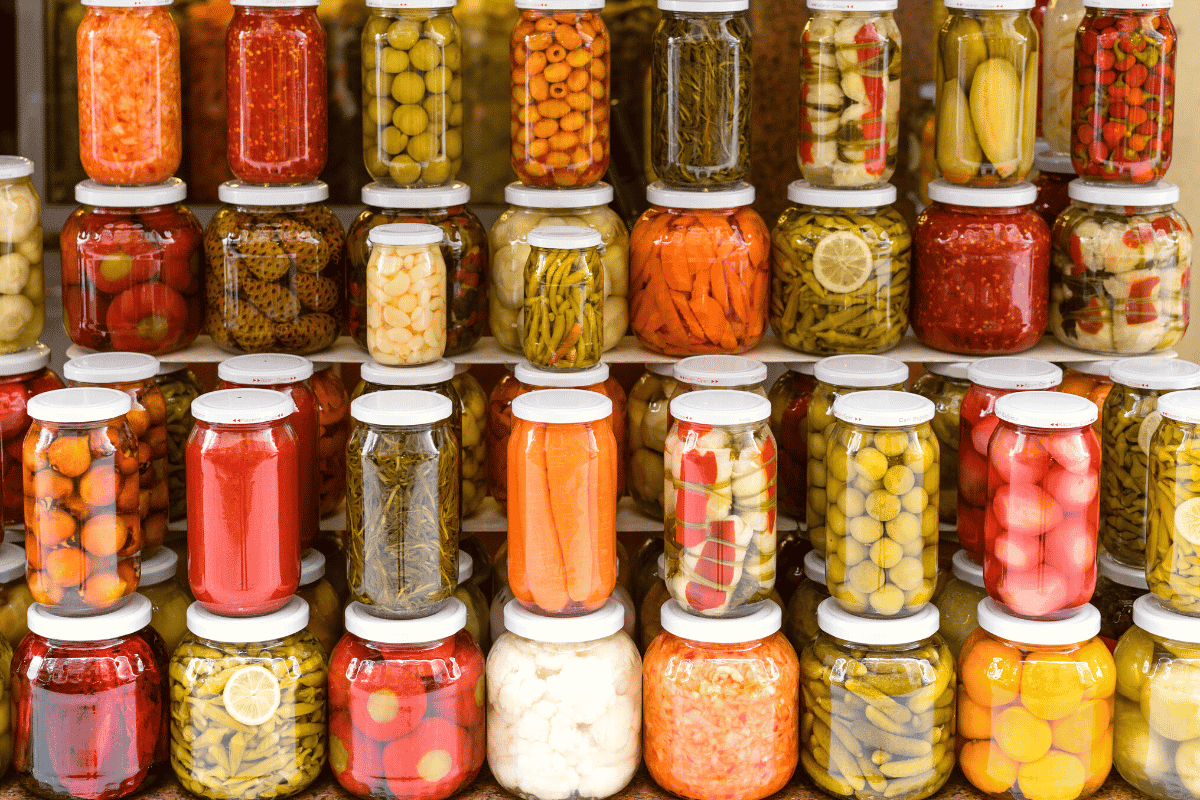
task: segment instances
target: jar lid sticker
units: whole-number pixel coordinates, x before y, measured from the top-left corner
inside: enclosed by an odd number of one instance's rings
[[[361,199],[364,205],[381,209],[434,209],[465,205],[469,202],[471,194],[470,186],[460,181],[453,181],[443,186],[416,188],[406,188],[392,187],[376,182],[365,185],[361,191]],[[414,0],[410,3],[393,0],[368,0],[367,7],[382,7],[401,8],[410,6],[424,8],[453,6],[456,0],[446,0],[446,6],[436,6],[432,0]]]
[[[1176,204],[1180,198],[1180,186],[1164,181],[1140,185],[1100,183],[1077,179],[1068,184],[1068,192],[1071,200],[1090,204],[1122,207],[1167,206]]]
[[[953,379],[954,380],[965,381],[969,380],[969,372],[970,362],[935,362],[926,364],[926,368],[930,373]]]
[[[952,561],[952,571],[954,576],[960,580],[978,588],[985,588],[983,569],[982,565],[972,560],[966,550],[960,549],[953,554]]]
[[[23,548],[14,543],[6,542],[0,544],[0,583],[9,583],[25,576],[25,567],[26,555]]]
[[[38,603],[31,604],[27,612],[27,623],[30,631],[46,639],[77,642],[98,641],[122,637],[135,633],[150,625],[152,616],[152,606],[150,600],[142,595],[135,593],[126,597],[120,605],[103,613],[91,616],[69,617],[56,614],[48,607]]]
[[[944,5],[948,8],[955,8],[971,10],[1020,10],[1033,8],[1036,0],[944,0]]]
[[[576,371],[546,370],[535,367],[527,361],[521,361],[514,367],[514,376],[521,384],[539,388],[584,388],[604,383],[609,378],[610,368],[606,363],[601,363],[587,369]]]
[[[228,181],[218,186],[218,199],[223,203],[234,205],[271,207],[276,206],[292,206],[305,205],[325,201],[329,195],[328,185],[321,180],[301,185],[274,185],[248,184],[237,181]]]
[[[820,603],[817,610],[817,626],[827,634],[850,642],[868,645],[894,645],[914,643],[931,637],[938,632],[940,621],[939,610],[931,603],[908,617],[871,618],[855,615],[841,607],[835,599],[829,597]]]
[[[1132,623],[1147,633],[1171,640],[1196,644],[1200,644],[1200,618],[1177,613],[1166,606],[1156,594],[1150,593],[1138,597],[1134,602],[1132,609]]]
[[[897,201],[897,188],[889,183],[875,189],[833,189],[814,186],[806,181],[798,180],[790,184],[787,191],[788,199],[792,202],[808,206],[831,209],[846,208],[868,208],[889,206]],[[812,3],[817,0],[809,0],[809,7],[813,8]]]
[[[992,635],[1014,642],[1035,645],[1059,645],[1085,642],[1096,636],[1100,630],[1101,619],[1099,611],[1092,604],[1086,604],[1069,617],[1057,620],[1037,620],[1018,617],[1005,612],[989,597],[981,600],[977,607],[978,625]]]
[[[547,424],[582,424],[609,418],[613,412],[612,399],[596,392],[578,389],[559,389],[555,388],[530,392],[517,397],[512,401],[511,410],[514,417],[531,422]]]
[[[579,189],[556,189],[529,187],[517,181],[505,186],[505,202],[511,205],[537,209],[575,209],[610,205],[614,198],[614,191],[611,185],[601,182],[590,187]]]
[[[152,557],[142,559],[140,567],[140,576],[138,585],[139,591],[144,588],[160,584],[174,577],[177,572],[178,556],[170,547],[159,547]]]
[[[670,415],[680,422],[707,426],[750,425],[770,419],[771,405],[769,400],[751,392],[725,389],[714,389],[702,391],[687,392],[672,399],[669,407]]]
[[[204,393],[193,400],[189,410],[196,420],[210,424],[229,425],[258,425],[287,418],[297,410],[294,401],[284,393],[272,390],[240,387]]]
[[[1034,167],[1037,171],[1045,173],[1076,175],[1070,154],[1062,153],[1047,149],[1035,153]]]
[[[684,610],[675,599],[670,599],[661,606],[661,621],[662,629],[677,637],[693,641],[718,644],[736,644],[759,641],[779,632],[782,626],[782,611],[777,603],[771,600],[765,601],[747,615],[727,617],[706,617],[692,614]]]
[[[6,376],[19,375],[38,371],[48,366],[51,358],[51,351],[49,347],[39,341],[25,349],[14,353],[0,355],[0,376]]]
[[[749,10],[749,0],[657,0],[657,7],[663,11],[691,12],[696,13],[728,13]]]
[[[1121,359],[1115,362],[1110,373],[1113,382],[1127,387],[1153,390],[1179,390],[1200,387],[1200,365],[1185,360],[1155,356],[1143,356]]]
[[[648,185],[646,192],[647,201],[655,206],[667,208],[700,209],[714,209],[737,208],[751,205],[755,200],[755,188],[750,184],[739,182],[727,188],[709,189],[669,189],[661,180]]]
[[[760,384],[767,378],[767,366],[756,360],[741,356],[729,355],[700,355],[682,359],[674,364],[673,374],[676,379],[693,386],[720,387],[750,386]]]
[[[1013,424],[1048,429],[1067,429],[1078,428],[1092,424],[1098,417],[1098,409],[1093,402],[1081,396],[1054,391],[1028,391],[1004,395],[995,401],[995,414],[999,419]]]
[[[602,243],[601,233],[591,228],[582,226],[561,225],[536,228],[527,233],[526,241],[529,246],[546,249],[582,249],[599,247]]]
[[[1058,366],[1049,362],[1024,357],[1002,356],[981,359],[970,364],[968,368],[968,379],[971,383],[990,388],[1016,390],[1051,389],[1061,384],[1064,371]]]
[[[466,607],[461,600],[451,597],[436,611],[428,616],[410,619],[396,619],[377,616],[371,613],[368,606],[356,601],[347,605],[344,614],[345,628],[347,632],[367,641],[388,644],[412,644],[439,641],[453,636],[466,626],[467,616]]]
[[[1159,397],[1156,406],[1157,411],[1164,417],[1172,420],[1189,424],[1200,424],[1200,390],[1191,389],[1187,390],[1173,391]]]
[[[457,584],[461,586],[470,579],[473,573],[473,559],[471,555],[463,550],[459,550],[457,554]]]
[[[830,11],[871,12],[891,11],[897,9],[899,0],[807,0],[807,6],[809,10]]]
[[[605,0],[517,0],[515,4],[517,9],[540,10],[562,10],[566,11],[577,10],[594,10],[604,8]]]
[[[804,572],[807,578],[815,583],[819,584],[822,588],[826,587],[826,564],[825,560],[817,550],[811,550],[805,555],[803,563]]]
[[[205,609],[198,601],[191,604],[186,611],[186,623],[189,631],[202,638],[221,643],[258,643],[286,637],[303,630],[308,624],[310,613],[308,604],[301,597],[293,596],[282,608],[264,615],[237,617],[222,616]]]
[[[431,425],[451,417],[455,406],[450,399],[432,392],[408,389],[394,389],[364,394],[351,402],[351,417],[364,424],[391,427],[407,427]]]
[[[33,419],[45,422],[68,423],[102,422],[118,418],[128,414],[132,407],[132,400],[126,393],[114,389],[88,386],[52,390],[31,397],[27,403],[26,412]]]
[[[833,405],[833,413],[836,419],[855,425],[874,427],[904,427],[917,425],[933,419],[936,410],[933,402],[924,396],[896,390],[866,390],[843,395],[836,399]]]
[[[1116,361],[1112,359],[1076,362],[1067,363],[1066,367],[1080,374],[1090,376],[1108,379],[1111,375],[1111,371]]]
[[[1137,568],[1120,563],[1106,550],[1101,549],[1098,555],[1098,569],[1100,576],[1120,585],[1145,591],[1149,590],[1144,568]]]
[[[313,547],[302,553],[301,564],[301,573],[299,583],[300,587],[307,586],[318,581],[324,577],[326,570],[326,558],[323,553]]]
[[[525,608],[515,599],[508,602],[503,609],[504,628],[507,632],[529,640],[546,643],[574,643],[594,641],[612,636],[624,629],[625,611],[620,601],[612,596],[599,610],[585,615],[572,617],[550,617],[541,615]]]
[[[444,240],[444,234],[442,229],[434,225],[419,223],[391,223],[371,228],[368,234],[368,240],[371,245],[398,246],[415,246],[439,244]]]
[[[12,180],[32,176],[36,167],[33,161],[22,156],[4,155],[0,157],[0,180]]]
[[[226,359],[218,364],[218,377],[223,381],[241,385],[253,385],[268,386],[294,383],[304,381],[311,377],[314,371],[313,363],[309,359],[297,355],[273,353],[262,353],[236,356]]]
[[[1169,9],[1173,7],[1175,0],[1083,0],[1082,6],[1106,9],[1123,9],[1136,10],[1159,9]]]
[[[449,382],[454,376],[456,364],[446,359],[440,359],[432,363],[418,366],[384,366],[372,360],[364,363],[360,369],[360,378],[367,383],[390,386],[429,386]]]
[[[122,352],[106,352],[89,354],[69,359],[64,365],[63,374],[66,380],[94,384],[121,383],[131,381],[146,380],[157,376],[160,362],[154,356],[142,353]]]
[[[928,183],[928,196],[936,202],[967,207],[1000,208],[1011,208],[1031,205],[1037,198],[1037,189],[1033,184],[1025,182],[1009,187],[983,188],[954,185],[940,178]]]
[[[908,367],[902,362],[890,357],[873,355],[833,355],[816,362],[815,376],[818,381],[829,385],[857,388],[879,388],[901,384],[907,380],[909,375]]]

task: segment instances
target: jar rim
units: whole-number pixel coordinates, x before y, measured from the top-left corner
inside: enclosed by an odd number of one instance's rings
[[[1068,184],[1068,193],[1071,200],[1082,203],[1120,207],[1145,207],[1172,206],[1179,202],[1181,193],[1178,185],[1161,180],[1150,184],[1099,183],[1079,178]]]
[[[669,188],[663,181],[656,181],[646,188],[646,198],[651,205],[662,208],[709,209],[737,208],[751,205],[755,201],[756,191],[753,185],[740,181],[727,187],[708,189],[681,189]]]
[[[701,13],[728,13],[749,10],[749,0],[657,0],[657,6],[659,10],[666,11]]]
[[[63,368],[63,376],[69,380],[92,384],[122,383],[147,380],[157,376],[160,364],[157,358],[150,354],[129,352],[103,352],[77,356],[66,361]]]
[[[959,381],[969,381],[969,372],[970,362],[935,362],[926,365],[927,371],[933,374]]]
[[[33,396],[27,402],[26,413],[32,418],[41,422],[62,423],[97,423],[122,418],[132,410],[132,400],[126,393],[115,389],[93,386],[56,389]]]
[[[586,188],[553,188],[531,187],[518,182],[512,182],[505,187],[505,203],[512,205],[535,209],[569,209],[606,206],[614,200],[614,191],[612,185],[602,182]]]
[[[1186,424],[1200,424],[1200,390],[1190,389],[1170,392],[1159,397],[1155,408],[1162,416],[1177,422],[1182,422]]]
[[[531,247],[547,249],[557,249],[578,250],[601,247],[602,237],[599,231],[589,227],[574,225],[560,225],[535,228],[526,235],[526,243]]]
[[[538,614],[525,608],[516,600],[510,600],[503,608],[504,629],[508,632],[528,640],[546,643],[582,643],[600,640],[621,632],[624,626],[625,611],[620,601],[611,596],[601,608],[588,614],[572,617],[551,617]]]
[[[470,201],[471,188],[461,181],[453,181],[443,186],[410,188],[394,187],[378,182],[367,184],[361,189],[361,201],[367,206],[384,209],[428,209],[464,205]],[[435,5],[435,0],[415,0],[409,3],[398,0],[368,0],[367,7],[390,8],[428,8],[453,6],[457,0],[445,0],[446,6]]]
[[[682,423],[720,427],[721,426],[752,425],[769,420],[771,413],[770,400],[752,392],[726,389],[712,389],[703,391],[687,392],[679,395],[670,401],[669,410],[672,417]]]
[[[803,565],[805,574],[808,579],[824,587],[826,584],[826,561],[816,549],[809,551],[804,558]]]
[[[300,185],[270,185],[250,184],[235,180],[222,183],[218,188],[218,198],[223,203],[237,206],[260,207],[299,206],[321,202],[329,198],[329,189],[327,184],[320,180]]]
[[[554,388],[526,393],[513,399],[511,409],[513,416],[526,421],[545,424],[579,424],[595,422],[612,417],[613,404],[611,399],[599,393],[580,389],[562,389]]]
[[[1101,617],[1099,611],[1092,604],[1085,604],[1070,617],[1054,620],[1021,618],[1006,612],[998,606],[994,600],[989,597],[981,600],[977,607],[978,625],[987,632],[1002,639],[1030,645],[1063,645],[1089,641],[1100,632]]]
[[[934,403],[926,397],[908,392],[892,390],[867,390],[846,394],[836,399],[833,405],[833,413],[836,419],[853,425],[896,428],[915,426],[932,420],[936,412]]]
[[[247,386],[254,385],[265,386],[295,383],[307,380],[314,372],[313,362],[303,356],[279,353],[257,353],[230,357],[218,363],[218,377],[223,381]]]
[[[33,161],[25,157],[13,155],[2,155],[0,159],[0,180],[12,180],[32,176],[35,170],[35,165]]]
[[[1049,389],[1061,384],[1063,373],[1062,368],[1052,363],[1031,358],[1016,356],[1001,356],[981,359],[970,364],[967,371],[968,380],[973,384],[988,388],[1018,390]]]
[[[935,202],[964,207],[995,208],[1014,208],[1032,205],[1037,199],[1037,188],[1027,181],[1008,187],[975,187],[952,184],[943,178],[929,182],[927,190],[930,198]],[[1034,0],[1028,0],[1030,8]]]
[[[952,572],[956,578],[978,588],[985,588],[983,569],[982,565],[975,562],[964,548],[954,552],[952,559]]]
[[[326,557],[322,552],[314,548],[310,548],[302,553],[301,564],[301,573],[298,586],[302,588],[317,582],[325,576],[326,570]]]
[[[20,351],[0,356],[0,376],[8,376],[19,375],[33,372],[43,369],[50,363],[51,351],[49,347],[39,341]]]
[[[892,206],[897,200],[897,188],[889,183],[876,188],[862,189],[836,189],[815,186],[804,180],[797,180],[788,185],[787,193],[788,199],[792,202],[812,207],[832,209],[841,208],[871,208]],[[813,0],[809,0],[811,9]]]
[[[460,549],[457,554],[457,581],[460,586],[468,581],[473,576],[473,557],[468,553]]]
[[[9,583],[25,576],[25,552],[23,548],[13,542],[2,542],[0,546],[0,583]]]
[[[1200,618],[1184,615],[1174,611],[1165,605],[1159,597],[1152,592],[1137,598],[1133,603],[1132,618],[1134,625],[1148,633],[1172,640],[1193,643],[1200,643]]]
[[[168,547],[162,546],[149,558],[142,559],[140,567],[139,590],[160,584],[172,578],[177,574],[178,556],[175,551]]]
[[[397,246],[415,246],[439,244],[444,240],[444,231],[439,227],[434,225],[422,223],[390,223],[371,228],[368,234],[368,242],[372,245]]]
[[[1102,549],[1098,555],[1098,570],[1100,575],[1115,583],[1128,587],[1148,592],[1149,588],[1144,569],[1129,566],[1119,562],[1106,550]]]

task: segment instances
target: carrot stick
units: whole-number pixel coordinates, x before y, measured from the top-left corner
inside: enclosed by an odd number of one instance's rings
[[[722,340],[728,327],[726,319],[716,302],[706,294],[693,294],[689,305],[699,321],[705,333],[706,340],[718,345]]]
[[[548,471],[546,426],[533,424],[528,434],[528,447],[522,441],[509,456],[510,483],[514,500],[518,487],[522,487],[526,506],[510,516],[510,576],[515,592],[522,582],[538,606],[548,611],[561,611],[569,602],[563,557],[556,534],[549,487],[554,482]]]
[[[684,229],[675,228],[665,237],[657,251],[661,260],[662,272],[667,285],[674,291],[687,292],[691,290],[691,271],[688,264],[687,253],[687,247],[685,243],[687,233]]]
[[[711,292],[712,297],[721,307],[726,317],[730,313],[731,307],[725,275],[722,255],[718,247],[718,254],[710,266],[711,274],[710,278]]]
[[[770,241],[770,235],[765,224],[757,214],[750,209],[741,209],[734,216],[734,221],[741,233],[742,237],[749,245],[749,258],[752,264],[765,263],[769,255]]]
[[[672,291],[670,297],[685,325],[689,336],[701,341],[705,340],[703,329],[698,320],[688,305],[688,301],[685,295],[681,293]]]
[[[599,450],[597,481],[598,490],[591,507],[596,509],[597,529],[594,536],[598,544],[598,583],[588,601],[593,605],[603,600],[615,585],[617,560],[615,551],[616,529],[615,513],[617,497],[616,487],[619,465],[615,434],[612,426],[602,421],[593,426],[596,444]],[[614,410],[613,422],[618,419]]]
[[[595,455],[585,443],[586,430],[576,426],[551,426],[546,429],[545,449],[550,505],[553,521],[563,556],[563,574],[567,594],[571,602],[584,602],[593,589],[593,574],[596,570],[593,533],[589,522],[592,508],[589,496],[589,470],[594,469]]]
[[[745,320],[750,313],[748,292],[750,288],[748,270],[749,266],[744,253],[734,249],[724,260],[730,298],[733,309],[733,315],[739,319]]]

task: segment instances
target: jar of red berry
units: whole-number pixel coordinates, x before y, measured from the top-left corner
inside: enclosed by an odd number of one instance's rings
[[[23,490],[22,451],[25,435],[31,426],[31,419],[26,412],[26,404],[30,398],[43,392],[64,387],[63,381],[48,367],[52,351],[40,342],[20,352],[0,356],[0,484],[3,500],[3,524],[6,529],[23,525]]]

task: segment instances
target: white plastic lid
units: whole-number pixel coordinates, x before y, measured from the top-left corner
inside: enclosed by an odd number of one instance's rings
[[[931,637],[938,632],[940,621],[939,610],[932,604],[927,605],[911,616],[882,619],[875,619],[857,616],[843,609],[834,598],[828,598],[820,603],[817,610],[817,621],[820,629],[831,636],[851,642],[869,645],[895,645],[917,642]]]
[[[1001,420],[1015,424],[1048,429],[1067,429],[1088,426],[1098,418],[1097,406],[1085,397],[1053,391],[1028,391],[1005,395],[996,400],[995,413]]]
[[[904,363],[890,357],[873,355],[840,355],[828,357],[816,362],[815,373],[816,380],[829,385],[859,388],[874,388],[898,385],[904,383],[908,378],[910,372]]]
[[[255,425],[287,418],[297,410],[292,398],[280,392],[266,389],[235,388],[204,393],[193,400],[190,408],[192,416],[197,420],[210,424],[233,425]]]
[[[513,400],[511,410],[514,417],[533,422],[551,424],[573,424],[593,422],[611,417],[613,410],[613,404],[610,398],[596,392],[578,389],[546,389],[521,395]]]
[[[308,624],[310,613],[308,604],[300,597],[294,596],[281,608],[266,615],[233,617],[218,615],[206,609],[198,602],[194,602],[187,608],[186,621],[188,630],[201,638],[224,643],[257,643],[285,637],[303,630]]]
[[[932,102],[936,100],[937,85],[933,80],[920,84],[918,91],[918,95],[920,99]]]
[[[727,13],[745,10],[749,9],[749,0],[658,0],[657,6],[660,10],[667,11],[702,13]]]
[[[319,581],[326,574],[326,559],[323,553],[313,547],[302,553],[299,587],[303,587]]]
[[[126,352],[106,352],[90,354],[69,359],[64,365],[63,376],[69,380],[85,383],[100,384],[144,380],[156,377],[159,369],[159,360],[149,354]]]
[[[748,615],[736,617],[704,617],[687,613],[675,599],[670,599],[661,606],[661,628],[678,637],[693,641],[722,644],[732,644],[752,642],[764,639],[778,632],[782,625],[782,610],[774,601],[766,601]]]
[[[1133,604],[1132,617],[1134,625],[1150,634],[1172,640],[1193,643],[1200,643],[1200,618],[1176,613],[1164,606],[1156,594],[1150,593],[1137,598]]]
[[[373,361],[362,363],[360,370],[360,378],[368,383],[392,386],[425,386],[443,383],[451,380],[455,373],[455,364],[445,358],[432,363],[418,366],[385,366]]]
[[[771,405],[769,400],[751,392],[723,389],[688,392],[674,398],[670,403],[670,415],[679,421],[692,424],[717,426],[730,425],[747,425],[770,419]]]
[[[1149,590],[1144,568],[1131,567],[1120,563],[1108,552],[1101,549],[1098,555],[1098,570],[1100,575],[1115,583],[1128,587],[1145,591]]]
[[[1156,406],[1157,411],[1164,417],[1177,421],[1192,424],[1200,423],[1200,390],[1190,389],[1191,390],[1173,391],[1158,398]]]
[[[1200,387],[1200,365],[1185,360],[1151,356],[1143,356],[1120,359],[1112,367],[1110,377],[1113,382],[1127,387],[1154,390],[1179,390]]]
[[[1034,8],[1035,0],[944,0],[944,5],[948,8],[955,8],[975,10],[1018,10]]]
[[[1043,150],[1035,154],[1034,167],[1040,172],[1045,172],[1057,174],[1075,174],[1075,172],[1070,154],[1056,152],[1052,150]]]
[[[1001,356],[981,359],[970,364],[968,368],[968,379],[971,383],[990,388],[1018,390],[1049,389],[1057,386],[1062,382],[1063,370],[1055,364],[1035,359],[1021,357]]]
[[[547,643],[572,643],[593,641],[605,638],[621,631],[624,625],[625,612],[621,603],[614,597],[610,597],[603,607],[596,611],[585,615],[572,617],[549,617],[538,614],[525,608],[516,600],[509,601],[503,608],[503,620],[506,631],[529,640]]]
[[[369,607],[357,602],[352,602],[345,608],[344,619],[346,631],[364,640],[387,644],[413,644],[439,641],[453,636],[467,625],[467,609],[462,601],[452,596],[439,610],[428,616],[410,619],[394,619],[379,617],[370,613]]]
[[[51,349],[41,342],[37,342],[27,348],[17,352],[0,356],[0,376],[8,376],[24,374],[41,370],[49,364],[51,356]]]
[[[933,419],[936,410],[933,402],[924,396],[896,390],[867,390],[843,395],[835,400],[832,410],[835,418],[852,424],[874,427],[902,427],[916,425]]]
[[[970,362],[936,362],[925,365],[926,370],[933,374],[961,381],[969,381],[968,375]]]
[[[750,386],[763,383],[767,376],[767,368],[765,364],[747,357],[730,355],[700,355],[683,359],[673,364],[673,376],[678,380],[693,386],[716,387]]]
[[[662,181],[656,181],[647,187],[646,196],[649,203],[659,207],[693,209],[715,209],[736,208],[751,205],[755,200],[755,187],[741,181],[729,188],[697,190],[668,188]]]
[[[506,203],[534,209],[572,209],[607,205],[614,200],[614,192],[612,186],[604,182],[600,182],[590,187],[578,189],[549,189],[526,186],[519,182],[513,182],[506,186],[504,194]]]
[[[1037,199],[1037,188],[1029,182],[1023,182],[1012,187],[982,188],[954,185],[940,178],[928,183],[928,192],[930,199],[936,202],[968,207],[1008,208],[1032,205]],[[1023,7],[1031,7],[1033,0],[1021,0],[1029,3]]]
[[[139,589],[160,584],[174,577],[177,571],[178,556],[170,547],[159,547],[153,556],[141,559]]]
[[[803,561],[804,573],[808,579],[824,587],[826,584],[826,564],[825,560],[817,550],[810,550],[805,556]]]
[[[674,378],[676,362],[655,362],[653,363],[647,363],[645,366],[648,372],[664,377]]]
[[[786,192],[790,201],[804,205],[822,208],[860,208],[889,206],[897,200],[897,188],[890,184],[871,189],[835,189],[816,187],[803,180],[797,180],[790,184]],[[828,2],[832,0],[808,0],[810,8],[814,8],[814,2]],[[837,5],[854,5],[853,0],[844,0]],[[892,8],[895,8],[895,0],[884,0],[891,3]]]
[[[82,5],[89,6],[114,7],[142,7],[165,6],[170,5],[174,0],[82,0]]]
[[[464,205],[469,202],[471,193],[470,186],[460,181],[454,181],[443,186],[423,188],[396,188],[374,182],[362,187],[361,200],[365,205],[382,209],[430,209]],[[457,0],[415,0],[408,2],[401,0],[368,0],[367,7],[396,8],[433,8],[454,6]]]
[[[1059,620],[1037,620],[1022,618],[1006,613],[989,597],[980,601],[977,608],[978,625],[992,635],[1014,642],[1035,645],[1057,645],[1084,642],[1096,636],[1100,629],[1101,619],[1099,611],[1091,604],[1083,605],[1073,616]]]
[[[313,363],[308,359],[297,355],[273,354],[251,354],[236,356],[226,359],[218,364],[218,375],[221,380],[241,385],[277,385],[294,383],[306,380],[311,377],[314,371]]]
[[[112,639],[130,635],[145,628],[151,623],[152,607],[150,600],[142,595],[135,593],[127,598],[121,606],[112,610],[95,616],[73,617],[58,616],[43,604],[35,603],[27,609],[27,623],[30,631],[47,639],[79,642]]]
[[[982,565],[975,562],[965,550],[959,550],[952,556],[952,571],[955,577],[964,582],[979,588],[985,588],[983,569]]]
[[[444,236],[442,229],[433,225],[421,223],[392,223],[373,227],[368,234],[368,240],[370,244],[405,246],[427,245],[442,243]]]
[[[470,579],[473,573],[473,559],[471,555],[463,550],[459,550],[457,554],[457,584],[462,585]]]
[[[1168,9],[1173,7],[1175,0],[1083,0],[1082,6],[1107,9],[1128,9],[1132,10],[1149,9]]]
[[[1139,185],[1091,182],[1079,178],[1069,184],[1068,189],[1069,197],[1073,200],[1085,203],[1121,207],[1165,206],[1177,203],[1180,198],[1180,190],[1177,185],[1164,181]]]
[[[665,553],[660,553],[656,560],[656,567],[655,574],[661,579],[665,580],[667,574],[666,561],[666,557]]]
[[[269,8],[287,8],[314,7],[319,5],[320,0],[231,0],[231,6],[243,6]]]
[[[606,363],[601,363],[587,369],[578,371],[563,371],[538,369],[525,360],[515,366],[514,375],[519,382],[528,386],[543,388],[582,388],[604,383],[608,378],[611,371]]]
[[[582,10],[603,9],[605,0],[517,0],[516,8],[523,9],[570,10]]]
[[[219,185],[218,196],[221,202],[241,206],[296,206],[320,202],[328,199],[329,193],[328,185],[321,180],[301,185],[269,185],[249,184],[238,181],[228,181]]]
[[[809,376],[815,376],[815,362],[808,361],[806,362],[799,362],[794,364],[789,368],[793,371],[797,373]]]
[[[865,12],[894,10],[898,8],[898,0],[807,0],[807,7],[812,10],[851,11]]]
[[[548,226],[536,228],[527,234],[526,241],[530,247],[553,249],[579,249],[599,247],[602,243],[602,235],[596,230],[583,226]]]
[[[33,161],[25,157],[8,155],[0,156],[0,180],[11,180],[19,178],[31,176],[34,172],[35,166]]]
[[[24,577],[26,556],[24,549],[16,544],[9,542],[2,542],[0,546],[0,583],[8,583]],[[143,574],[145,569],[145,562],[143,562]]]
[[[131,398],[120,390],[98,387],[76,387],[53,390],[33,396],[27,401],[26,412],[31,418],[44,422],[71,423],[101,422],[125,416],[132,408]]]
[[[448,398],[432,392],[406,389],[396,389],[364,394],[351,402],[351,417],[365,424],[393,427],[405,427],[430,425],[450,417],[453,412],[453,402]]]
[[[159,184],[129,187],[106,185],[89,179],[78,183],[75,188],[75,200],[81,204],[97,207],[130,208],[143,208],[180,203],[186,198],[187,190],[186,184],[178,178],[171,178]]]
[[[1080,374],[1096,377],[1110,378],[1112,368],[1117,361],[1112,359],[1102,360],[1075,362],[1069,363],[1067,366],[1074,371]]]

